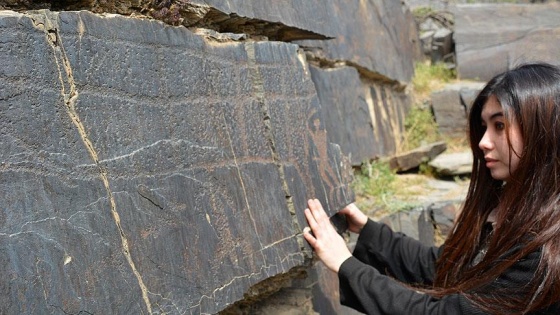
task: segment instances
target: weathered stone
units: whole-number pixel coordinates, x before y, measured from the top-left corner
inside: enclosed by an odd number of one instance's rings
[[[316,1],[304,1],[286,0],[270,2],[257,1],[229,0],[153,1],[152,0],[98,1],[83,0],[55,2],[46,6],[56,10],[90,10],[98,13],[103,12],[125,14],[146,14],[170,24],[213,29],[220,32],[246,33],[257,36],[261,35],[276,40],[288,41],[303,40],[300,45],[320,48],[326,57],[333,60],[347,60],[358,65],[371,75],[391,81],[409,82],[413,74],[413,60],[420,57],[420,51],[418,37],[412,14],[398,1],[364,2],[348,2],[340,0]],[[30,2],[13,1],[0,1],[0,9],[18,9],[35,8]],[[325,39],[332,38],[326,41],[304,41],[308,39]],[[387,18],[391,18],[391,23],[385,23]],[[386,58],[397,55],[401,58]]]
[[[405,93],[396,91],[390,86],[385,86],[380,84],[372,85],[362,82],[356,69],[349,67],[330,68],[324,69],[311,65],[310,70],[319,98],[324,110],[326,128],[331,142],[340,144],[342,151],[351,155],[350,159],[353,165],[358,166],[363,162],[394,153],[397,145],[395,139],[399,139],[404,129],[404,116],[408,107]]]
[[[435,31],[431,30],[424,32],[419,37],[421,43],[422,51],[424,55],[429,56],[431,55],[432,45],[433,36],[435,33]]]
[[[472,106],[474,101],[480,92],[484,87],[486,83],[469,83],[463,82],[459,92],[461,103],[466,109],[467,118]]]
[[[410,151],[399,154],[388,159],[388,162],[391,169],[398,171],[406,171],[418,167],[422,163],[428,162],[446,150],[447,146],[445,142],[437,142],[435,143],[429,144]]]
[[[464,137],[466,133],[468,111],[476,96],[483,87],[484,83],[474,82],[460,82],[462,83],[450,84],[440,90],[433,92],[431,95],[432,106],[434,114],[440,133],[455,137]]]
[[[460,205],[462,201],[439,201],[441,202],[436,202],[428,206],[428,210],[431,214],[433,218],[435,224],[443,237],[447,236],[450,232],[459,213],[458,206],[456,205]]]
[[[427,164],[434,168],[439,175],[446,176],[450,176],[470,174],[472,170],[472,166],[473,158],[471,151],[465,152],[442,154],[437,157],[433,160]]]
[[[454,13],[456,18],[454,38],[456,44],[457,70],[458,76],[462,79],[474,79],[486,81],[495,75],[523,63],[534,61],[542,61],[560,65],[558,57],[560,53],[560,3],[555,2],[548,4],[520,5],[509,4],[465,5],[455,6]]]
[[[436,10],[445,10],[452,9],[455,5],[459,4],[476,3],[503,3],[503,0],[404,0],[411,9],[416,9],[425,7],[430,8]],[[540,3],[556,1],[558,0],[508,0],[507,3]]]
[[[393,231],[400,232],[419,241],[428,246],[434,246],[434,234],[435,232],[433,223],[430,214],[422,207],[418,207],[408,211],[398,212],[381,219],[380,222],[387,224]]]
[[[296,45],[276,42],[219,43],[197,36],[183,28],[165,26],[160,22],[112,16],[101,17],[87,12],[40,12],[21,14],[3,11],[0,15],[0,142],[3,149],[0,153],[0,249],[2,253],[0,297],[3,312],[10,314],[35,313],[216,313],[242,298],[249,288],[262,280],[303,265],[310,255],[300,233],[305,221],[302,212],[308,197],[319,197],[331,215],[352,200],[339,148],[327,141],[321,108],[303,56]]]
[[[413,61],[419,57],[420,51],[418,37],[412,14],[397,1],[361,2],[350,2],[339,0],[317,1],[304,1],[288,0],[269,2],[234,0],[193,0],[193,2],[212,6],[228,14],[234,14],[248,18],[279,22],[285,25],[306,30],[333,38],[328,40],[298,41],[299,45],[317,50],[321,57],[336,61],[345,60],[362,67],[364,73],[391,81],[409,82],[413,74]],[[399,56],[399,58],[387,58],[387,56]],[[385,19],[390,19],[392,23],[387,23]]]
[[[453,33],[451,30],[445,28],[441,28],[434,33],[432,41],[431,58],[432,63],[442,62],[453,61],[453,39],[452,41]]]

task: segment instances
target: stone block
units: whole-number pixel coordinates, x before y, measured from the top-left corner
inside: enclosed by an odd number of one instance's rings
[[[555,2],[544,4],[491,4],[457,5],[453,11],[456,19],[454,38],[456,46],[457,68],[458,76],[462,79],[473,79],[485,81],[500,73],[523,63],[534,61],[542,61],[560,65],[558,57],[560,53],[560,3]]]
[[[318,66],[310,65],[311,76],[316,88],[319,99],[322,105],[326,127],[330,141],[339,144],[344,154],[349,154],[352,165],[359,166],[362,162],[367,161],[383,156],[394,154],[398,145],[397,140],[401,138],[404,130],[404,117],[409,105],[408,96],[388,85],[367,83],[362,81],[356,68],[344,66],[335,68],[322,68]]]
[[[220,32],[249,33],[255,36],[264,36],[274,40],[287,41],[295,41],[302,40],[301,46],[320,48],[326,58],[333,60],[347,60],[387,80],[402,82],[410,82],[414,70],[412,62],[420,57],[420,47],[414,19],[409,9],[398,1],[350,2],[339,0],[313,1],[284,0],[272,2],[233,0],[151,1],[147,0],[101,1],[89,1],[85,0],[44,3],[40,5],[26,1],[0,1],[0,9],[26,9],[49,8],[56,10],[87,10],[99,13],[103,12],[131,15],[146,14],[170,24],[213,29]],[[399,58],[387,58],[387,56],[399,56]]]
[[[444,237],[448,235],[453,227],[456,219],[459,213],[460,201],[441,201],[429,205],[428,209],[431,213],[433,217],[434,223],[438,229]]]
[[[436,173],[442,176],[447,176],[466,175],[472,173],[472,167],[473,159],[472,152],[461,152],[442,154],[436,157],[436,158],[429,162],[429,165],[435,169]]]
[[[317,89],[318,96],[324,109],[325,122],[329,139],[333,142],[340,144],[342,151],[351,154],[350,158],[353,165],[358,165],[365,160],[371,159],[381,152],[376,152],[379,147],[375,141],[375,134],[368,104],[366,99],[369,89],[360,81],[358,71],[351,67],[347,67],[331,69],[322,69],[311,65],[310,71],[312,79]]]
[[[233,14],[254,19],[279,22],[292,27],[309,31],[332,38],[327,40],[307,40],[295,41],[302,46],[320,50],[322,57],[332,60],[345,60],[364,68],[390,80],[405,82],[410,82],[414,70],[413,61],[420,57],[420,49],[417,31],[412,14],[398,1],[351,2],[338,0],[318,1],[307,1],[287,0],[268,2],[233,0],[193,0],[194,3],[209,5],[227,14]],[[400,56],[397,58],[387,58],[387,56]]]
[[[432,39],[431,60],[432,63],[452,61],[453,51],[453,42],[452,38],[454,33],[448,29],[442,28],[435,32]]]
[[[388,162],[391,169],[398,171],[407,171],[420,166],[422,163],[427,162],[437,157],[438,155],[446,150],[447,146],[445,142],[435,142],[437,143],[428,144],[413,150],[401,153],[394,156],[388,159]]]
[[[158,22],[111,15],[99,16],[86,12],[32,12],[24,14],[3,11],[0,15],[0,86],[0,142],[3,149],[0,153],[0,249],[2,253],[0,299],[3,311],[9,314],[82,313],[138,314],[143,313],[216,313],[242,298],[249,288],[265,279],[305,264],[310,252],[300,235],[305,220],[302,214],[307,197],[320,197],[331,215],[352,200],[340,148],[327,140],[320,104],[304,60],[296,45],[277,42],[220,43],[211,41],[180,27],[170,27]]]
[[[432,107],[439,131],[443,134],[455,137],[466,137],[466,132],[468,112],[472,103],[485,84],[477,82],[463,82],[461,83],[447,85],[440,90],[434,91],[431,95]]]
[[[402,233],[417,240],[418,240],[427,246],[434,246],[434,234],[435,232],[433,223],[429,212],[423,207],[418,207],[405,212],[398,212],[381,219],[380,222],[388,225],[393,231]]]

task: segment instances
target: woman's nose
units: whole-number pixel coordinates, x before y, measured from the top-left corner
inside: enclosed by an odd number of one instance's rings
[[[482,138],[479,143],[479,147],[483,152],[488,151],[492,149],[493,148],[493,144],[491,140],[490,141],[490,136],[488,130],[484,133],[484,134]]]

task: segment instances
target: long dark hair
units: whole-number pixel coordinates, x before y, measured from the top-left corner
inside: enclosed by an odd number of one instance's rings
[[[493,314],[523,314],[542,309],[560,300],[560,68],[551,65],[539,63],[524,65],[496,76],[483,89],[473,103],[469,117],[469,132],[470,144],[474,157],[471,180],[465,203],[456,225],[446,240],[442,254],[438,261],[434,285],[436,294],[441,296],[453,293],[462,293],[477,306]],[[478,145],[484,134],[481,119],[482,108],[490,97],[496,97],[502,107],[506,122],[506,134],[514,121],[519,124],[524,145],[517,169],[512,172],[507,184],[492,178],[484,160],[484,154]],[[541,252],[540,263],[532,280],[523,288],[506,288],[499,292],[485,293],[484,288],[520,259],[534,252]],[[474,264],[473,260],[480,249],[482,231],[489,214],[494,208],[496,216],[494,231],[487,244],[487,252],[480,263]]]

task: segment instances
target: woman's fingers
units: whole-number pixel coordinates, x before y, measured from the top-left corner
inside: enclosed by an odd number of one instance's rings
[[[303,235],[307,242],[313,247],[315,247],[317,241],[313,234],[312,235],[311,230],[309,227],[305,227],[303,230]]]
[[[309,199],[308,202],[308,207],[304,212],[310,228],[310,232],[312,232],[315,239],[320,238],[322,234],[327,232],[330,229],[334,229],[332,225],[328,216],[324,210],[319,200],[315,199]]]
[[[319,200],[317,199],[312,199],[308,200],[308,206],[317,221],[321,220],[328,219],[328,217],[321,204]]]
[[[326,224],[330,225],[330,220],[328,216],[324,210],[319,200],[315,199],[310,199],[308,202],[308,206],[314,220],[317,224],[317,226],[322,226],[323,228]],[[313,227],[312,228],[314,231]]]
[[[362,212],[360,210],[353,202],[341,210],[339,213],[345,215],[348,223],[349,230],[355,233],[360,233],[363,228],[366,224],[369,218]]]
[[[344,260],[351,256],[344,240],[336,231],[330,222],[330,219],[324,210],[321,204],[317,199],[308,200],[308,208],[304,211],[309,227],[304,228],[303,235],[312,248],[313,247],[318,256],[325,264],[331,270],[338,272],[340,266]]]

